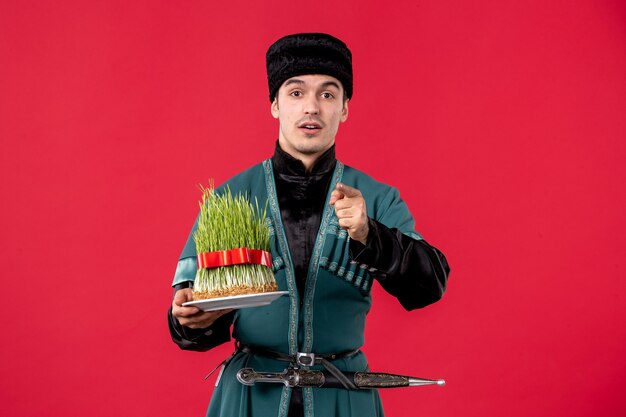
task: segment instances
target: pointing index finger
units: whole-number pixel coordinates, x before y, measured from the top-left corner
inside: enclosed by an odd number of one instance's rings
[[[341,191],[346,197],[356,197],[361,195],[361,192],[357,189],[340,182],[341,183],[337,183],[337,187],[336,185],[337,190]]]

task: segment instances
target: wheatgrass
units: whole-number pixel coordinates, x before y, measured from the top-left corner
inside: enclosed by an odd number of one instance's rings
[[[267,203],[262,213],[255,197],[255,206],[242,194],[233,195],[227,186],[222,193],[216,193],[211,181],[208,188],[200,187],[202,194],[197,229],[194,235],[197,253],[210,252],[242,248],[256,249],[269,252],[269,229],[266,223]],[[263,265],[245,264],[198,269],[194,284],[193,294],[194,300],[276,291],[277,285],[271,268]]]

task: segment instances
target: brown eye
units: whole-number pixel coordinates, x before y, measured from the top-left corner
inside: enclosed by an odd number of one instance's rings
[[[322,97],[326,99],[329,99],[334,97],[331,93],[327,92],[323,93],[322,92]]]
[[[303,94],[299,91],[294,91],[289,95],[296,97],[299,97]]]

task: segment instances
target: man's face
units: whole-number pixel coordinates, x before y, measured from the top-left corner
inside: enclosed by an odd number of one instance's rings
[[[271,106],[271,112],[274,118],[278,118],[280,123],[279,142],[281,148],[295,158],[302,159],[314,160],[331,147],[334,143],[340,121],[344,122],[348,116],[348,101],[343,99],[344,93],[343,86],[336,78],[325,75],[303,75],[293,77],[285,81],[279,89],[276,98]]]

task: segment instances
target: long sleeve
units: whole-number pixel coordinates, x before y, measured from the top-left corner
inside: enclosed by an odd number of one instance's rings
[[[204,329],[192,329],[181,325],[175,317],[173,317],[171,307],[168,313],[169,330],[173,341],[183,350],[200,351],[206,351],[226,342],[230,341],[230,327],[234,313],[230,313],[219,318],[214,322],[210,328]]]
[[[389,228],[383,224],[370,218],[368,239],[365,245],[353,240],[350,241],[350,251],[352,260],[369,266],[374,269],[372,273],[386,291],[396,297],[407,311],[424,307],[441,299],[445,291],[450,268],[443,253],[423,240],[410,237],[395,228]]]

